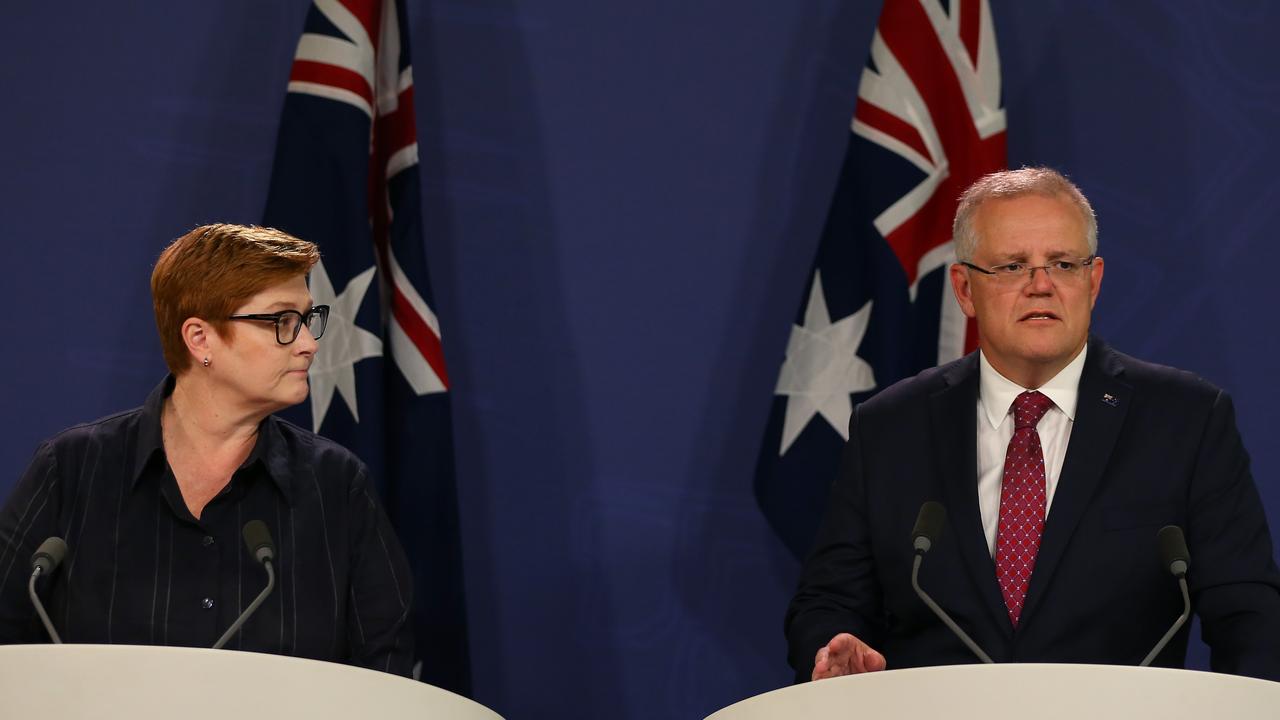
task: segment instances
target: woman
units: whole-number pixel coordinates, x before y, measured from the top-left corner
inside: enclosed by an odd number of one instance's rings
[[[60,567],[38,585],[56,631],[68,642],[212,646],[267,583],[266,572],[246,551],[239,535],[248,520],[265,521],[274,539],[278,586],[226,647],[350,663],[408,675],[413,651],[409,621],[410,575],[404,555],[372,490],[366,467],[349,450],[271,415],[307,398],[308,371],[328,318],[327,306],[313,306],[305,277],[320,256],[315,245],[268,228],[212,224],[193,230],[164,249],[152,274],[153,303],[168,376],[137,409],[68,429],[42,444],[0,515],[0,642],[42,642],[48,638],[27,596],[31,554],[49,536],[64,538],[70,549]]]

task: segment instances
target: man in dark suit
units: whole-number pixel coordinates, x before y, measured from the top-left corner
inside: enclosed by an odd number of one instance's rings
[[[986,176],[964,193],[957,212],[953,234],[958,262],[949,268],[954,292],[964,313],[978,322],[980,351],[887,388],[854,410],[844,457],[817,539],[786,617],[790,661],[800,681],[898,667],[976,662],[975,656],[918,599],[911,587],[911,530],[922,502],[935,499],[947,507],[949,520],[923,566],[919,582],[996,662],[1062,662],[1137,665],[1181,613],[1183,604],[1176,580],[1161,563],[1155,534],[1164,524],[1183,527],[1191,554],[1189,585],[1215,670],[1280,679],[1280,579],[1264,514],[1227,394],[1192,374],[1126,357],[1088,333],[1103,274],[1094,213],[1079,189],[1052,169],[1026,168]],[[1182,667],[1189,630],[1185,625],[1152,664]]]

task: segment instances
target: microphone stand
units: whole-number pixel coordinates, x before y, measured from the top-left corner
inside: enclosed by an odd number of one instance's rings
[[[935,615],[940,618],[949,629],[984,663],[993,665],[993,661],[952,619],[919,585],[918,577],[923,558],[923,552],[917,551],[914,558],[911,578],[912,586],[916,593]]]
[[[265,588],[257,596],[246,609],[218,640],[211,649],[221,649],[230,639],[254,613],[275,587],[275,573],[273,565],[270,559],[264,559],[263,564],[268,576],[268,582]]]
[[[33,570],[29,580],[28,587],[29,596],[42,622],[50,637],[55,644],[62,644],[63,642],[53,625],[45,609],[36,592],[35,587],[36,582],[44,568],[38,564]]]

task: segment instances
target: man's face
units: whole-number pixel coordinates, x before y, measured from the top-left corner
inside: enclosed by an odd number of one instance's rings
[[[977,319],[980,346],[988,360],[1003,375],[1025,387],[1035,388],[1049,380],[1071,361],[1087,342],[1091,313],[1099,291],[1104,269],[1101,257],[1073,277],[1040,269],[1013,282],[956,264],[950,270],[955,294],[966,316]],[[1006,199],[992,199],[981,204],[974,215],[974,228],[979,239],[972,264],[985,268],[1015,262],[1040,267],[1061,259],[1079,260],[1089,255],[1085,224],[1078,210],[1064,196],[1046,197],[1033,194]]]

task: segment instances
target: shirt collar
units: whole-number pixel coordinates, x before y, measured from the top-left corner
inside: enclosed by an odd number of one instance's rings
[[[172,394],[176,380],[171,373],[158,385],[149,394],[140,410],[137,441],[135,446],[134,461],[131,476],[131,489],[135,486],[155,454],[159,453],[163,458],[163,446],[161,424],[161,417],[165,399]]]
[[[1008,415],[1016,397],[1029,389],[1021,386],[1000,374],[990,363],[980,349],[979,353],[980,375],[980,401],[985,415],[993,429],[998,427]],[[1037,389],[1051,400],[1072,422],[1077,408],[1080,381],[1088,349],[1087,343],[1073,360],[1051,379]]]
[[[279,428],[281,420],[271,414],[260,423],[258,439],[254,449],[246,463],[246,466],[257,458],[262,460],[268,475],[278,487],[287,503],[292,505],[292,472],[289,461],[288,445]]]
[[[170,373],[160,384],[153,389],[140,409],[138,434],[131,477],[131,489],[135,487],[155,455],[159,454],[163,462],[164,455],[161,419],[165,400],[171,395],[176,384],[176,378]],[[248,468],[261,461],[267,474],[278,487],[287,502],[292,503],[291,486],[291,471],[288,460],[287,445],[278,426],[281,421],[272,414],[261,422],[254,448],[240,468]]]

